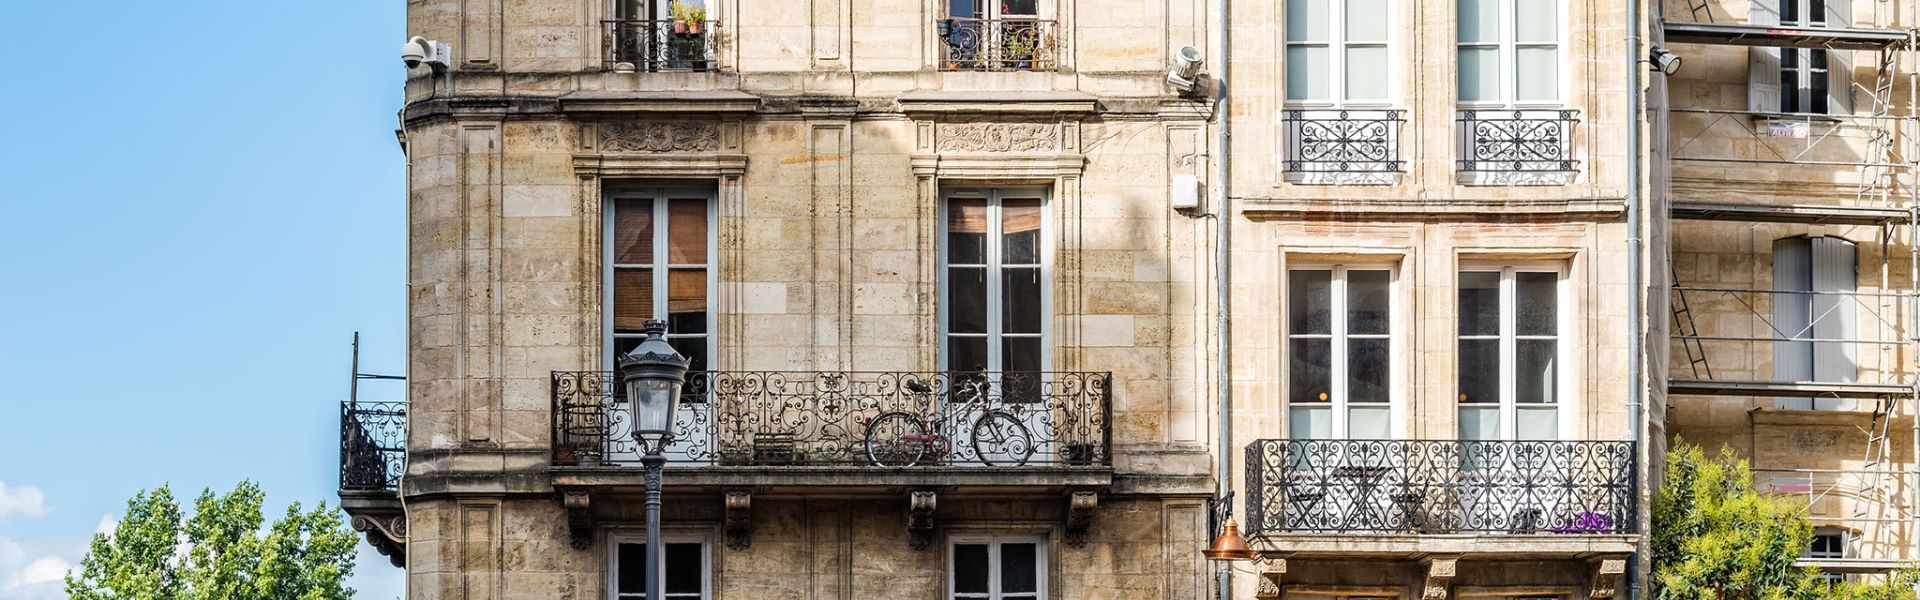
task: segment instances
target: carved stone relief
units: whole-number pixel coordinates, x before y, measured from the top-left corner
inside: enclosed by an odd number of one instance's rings
[[[943,123],[938,126],[937,150],[941,152],[1051,152],[1060,150],[1059,128],[1056,124],[1034,123]]]
[[[645,152],[656,153],[679,152],[716,152],[720,146],[720,124],[712,122],[617,122],[598,125],[600,150],[608,152]]]

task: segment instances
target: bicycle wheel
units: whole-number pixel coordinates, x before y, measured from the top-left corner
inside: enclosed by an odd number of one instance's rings
[[[1000,465],[1019,466],[1026,464],[1035,451],[1031,430],[1017,418],[1009,412],[995,410],[987,412],[974,422],[971,433],[971,440],[974,452],[983,464],[990,466]]]
[[[916,416],[902,412],[881,414],[868,423],[864,444],[867,455],[872,465],[891,467],[905,467],[917,465],[924,457],[928,449],[926,427]]]

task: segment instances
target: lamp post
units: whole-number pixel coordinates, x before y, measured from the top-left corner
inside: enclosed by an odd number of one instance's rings
[[[664,447],[671,439],[678,401],[689,366],[689,359],[678,353],[666,340],[666,321],[650,319],[643,327],[646,336],[638,346],[619,359],[619,371],[625,391],[635,439],[642,453],[642,464],[645,469],[645,506],[646,514],[645,571],[647,600],[662,600],[660,522],[662,469],[665,463]]]

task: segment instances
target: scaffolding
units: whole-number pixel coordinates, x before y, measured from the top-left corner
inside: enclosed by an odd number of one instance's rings
[[[1920,350],[1914,318],[1920,307],[1920,190],[1915,184],[1916,97],[1920,97],[1920,60],[1915,60],[1916,29],[1894,22],[1920,13],[1920,1],[1874,0],[1872,18],[1817,26],[1717,22],[1712,0],[1684,0],[1691,22],[1667,21],[1663,4],[1659,27],[1665,42],[1717,46],[1810,49],[1874,55],[1871,88],[1849,76],[1850,98],[1864,93],[1869,102],[1846,114],[1812,114],[1748,109],[1668,107],[1667,114],[1695,130],[1668,140],[1669,165],[1707,172],[1719,165],[1721,180],[1744,181],[1743,175],[1757,173],[1777,184],[1807,183],[1807,177],[1857,172],[1858,181],[1828,177],[1838,190],[1822,203],[1672,202],[1671,219],[1680,220],[1861,227],[1878,230],[1879,290],[1870,292],[1764,289],[1689,284],[1673,269],[1671,336],[1675,349],[1668,395],[1773,398],[1775,407],[1748,411],[1748,434],[1757,439],[1761,413],[1792,436],[1818,437],[1797,424],[1853,414],[1865,454],[1850,468],[1819,469],[1762,464],[1756,450],[1753,468],[1762,489],[1802,498],[1813,522],[1849,532],[1845,558],[1808,558],[1801,563],[1831,573],[1882,573],[1920,559],[1920,406],[1916,406],[1916,352]],[[1758,373],[1784,352],[1802,352],[1810,359],[1845,365],[1850,375],[1785,381]],[[1891,255],[1903,244],[1909,261],[1904,289],[1894,290]],[[1893,432],[1904,416],[1912,447],[1903,462],[1895,459]],[[1841,335],[1822,334],[1814,324],[1829,318],[1851,322]],[[1804,306],[1806,317],[1788,322],[1774,306]],[[1807,201],[1812,195],[1790,187],[1773,193]],[[1715,365],[1715,357],[1746,357],[1745,365]],[[1894,92],[1904,78],[1904,99]],[[1674,248],[1684,239],[1676,229]]]

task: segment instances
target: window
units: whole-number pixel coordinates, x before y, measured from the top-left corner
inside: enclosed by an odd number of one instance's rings
[[[1811,113],[1822,114],[1851,112],[1851,73],[1849,52],[1800,48],[1754,47],[1749,50],[1749,109],[1758,112]],[[1753,0],[1750,4],[1750,23],[1794,27],[1849,27],[1851,23],[1848,0]]]
[[[687,190],[617,192],[610,200],[612,209],[606,234],[606,305],[612,307],[606,316],[607,346],[606,368],[615,368],[616,357],[633,349],[644,337],[642,329],[646,321],[659,318],[668,321],[668,338],[677,351],[690,358],[692,371],[708,370],[712,316],[707,307],[710,290],[709,263],[714,250],[710,227],[711,192]]]
[[[710,597],[711,581],[711,561],[705,537],[696,535],[663,535],[661,540],[663,548],[660,567],[663,584],[663,598],[670,600],[703,600]],[[616,534],[609,537],[612,552],[609,558],[609,599],[614,600],[633,600],[646,598],[646,547],[644,534]]]
[[[1775,381],[1849,383],[1857,380],[1858,371],[1856,367],[1857,341],[1790,341],[1795,339],[1858,340],[1856,313],[1857,251],[1854,244],[1837,237],[1794,237],[1775,240],[1773,247],[1772,327],[1778,340],[1772,343]],[[1827,398],[1776,398],[1776,406],[1783,409],[1812,410],[1842,410],[1854,408],[1855,400]]]
[[[1044,237],[1044,194],[1037,190],[955,190],[948,195],[944,223],[945,302],[942,307],[944,344],[943,363],[947,370],[965,372],[999,371],[1014,372],[1038,372],[1047,369],[1046,335],[1048,310],[1047,243]]]
[[[949,598],[953,600],[1038,600],[1046,597],[1045,585],[1046,571],[1044,538],[1037,536],[971,536],[956,537],[950,547],[949,566]]]
[[[1847,548],[1849,537],[1847,530],[1834,527],[1816,527],[1808,549],[1803,555],[1806,558],[1817,560],[1845,559],[1850,557]],[[1821,573],[1818,577],[1830,585],[1846,581],[1845,575],[1837,573]]]
[[[1049,70],[1058,67],[1056,28],[1051,2],[1046,0],[944,0],[946,16],[935,24],[942,48],[942,70],[995,71]]]
[[[1286,70],[1287,100],[1293,102],[1342,104],[1361,103],[1385,104],[1388,100],[1390,64],[1388,36],[1391,9],[1389,0],[1286,0]]]
[[[1561,275],[1558,270],[1511,268],[1462,270],[1458,279],[1458,363],[1459,437],[1463,440],[1558,440],[1561,373],[1558,359],[1561,348]]]
[[[1457,63],[1459,100],[1463,105],[1506,106],[1524,104],[1549,105],[1558,104],[1563,83],[1560,49],[1561,31],[1560,0],[1457,0]]]
[[[1390,410],[1392,377],[1392,272],[1388,269],[1335,267],[1324,269],[1294,269],[1289,272],[1287,325],[1289,436],[1295,439],[1392,439]]]

